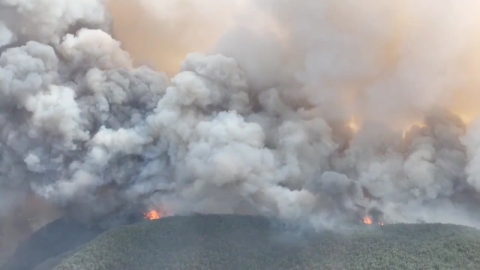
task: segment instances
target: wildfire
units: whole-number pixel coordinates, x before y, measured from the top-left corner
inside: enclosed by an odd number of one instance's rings
[[[371,218],[367,216],[368,217],[364,217],[363,220],[364,224],[369,225],[373,224],[372,223],[372,222]]]
[[[163,217],[163,214],[161,214],[157,211],[156,210],[152,210],[146,213],[144,211],[143,214],[145,218],[146,219],[151,220],[155,220],[159,219]]]
[[[363,218],[363,223],[367,225],[372,225],[373,223],[372,219],[369,217],[367,216]],[[384,223],[382,222],[378,222],[378,225],[383,226],[384,226]]]

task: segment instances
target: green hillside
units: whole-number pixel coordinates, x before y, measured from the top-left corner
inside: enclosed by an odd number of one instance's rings
[[[211,270],[246,269],[322,269],[353,270],[418,269],[429,270],[452,269],[459,270],[480,269],[480,231],[462,226],[433,224],[373,226],[365,226],[347,234],[327,232],[318,233],[306,232],[301,234],[281,229],[271,221],[260,217],[234,216],[211,216],[173,217],[119,228],[106,232],[88,244],[78,252],[64,260],[54,270],[132,270],[199,269]]]

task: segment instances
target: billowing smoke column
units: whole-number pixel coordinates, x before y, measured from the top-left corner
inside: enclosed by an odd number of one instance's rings
[[[159,207],[175,214],[206,213],[260,214],[307,222],[319,227],[332,227],[363,215],[372,209],[383,214],[385,222],[446,222],[479,226],[476,215],[480,194],[480,122],[464,123],[476,116],[476,98],[480,98],[480,83],[475,75],[480,65],[479,50],[480,3],[466,0],[446,1],[419,0],[387,1],[315,1],[259,0],[244,4],[235,24],[224,32],[209,52],[189,54],[181,65],[179,73],[171,78],[146,66],[134,67],[132,58],[111,34],[111,19],[102,0],[71,1],[67,0],[0,0],[0,215],[5,215],[23,200],[20,194],[31,193],[85,222],[101,222],[136,204]],[[208,8],[193,1],[198,9]],[[147,7],[150,1],[139,1]]]

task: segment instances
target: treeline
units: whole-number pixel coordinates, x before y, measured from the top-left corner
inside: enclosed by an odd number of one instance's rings
[[[470,228],[459,226],[434,224],[373,226],[366,226],[352,232],[343,234],[330,232],[313,233],[273,229],[269,220],[257,217],[225,216],[195,216],[193,217],[175,217],[119,228],[105,233],[78,252],[61,263],[55,270],[135,270],[186,269],[190,270],[269,269],[274,270],[289,269],[362,270],[404,270],[408,269],[437,270],[480,270],[480,231]]]

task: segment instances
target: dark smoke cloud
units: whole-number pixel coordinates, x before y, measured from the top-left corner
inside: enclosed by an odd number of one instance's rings
[[[307,221],[318,227],[338,227],[343,221],[360,217],[372,209],[381,210],[386,222],[445,222],[478,226],[477,218],[471,215],[471,206],[478,202],[480,183],[478,170],[479,126],[477,122],[466,125],[458,113],[473,113],[468,105],[458,107],[465,96],[475,97],[473,75],[478,62],[465,62],[477,41],[472,29],[479,24],[476,2],[464,0],[437,5],[428,0],[387,3],[371,0],[361,4],[341,1],[258,1],[243,4],[235,22],[210,49],[208,54],[190,53],[180,66],[180,72],[171,78],[146,66],[135,67],[134,60],[110,31],[111,21],[102,0],[77,1],[58,0],[30,1],[0,0],[0,14],[14,10],[15,16],[0,18],[0,44],[4,49],[0,57],[0,194],[25,194],[29,192],[84,222],[110,224],[109,219],[136,204],[162,208],[174,214],[205,213],[230,213],[270,215],[291,220]],[[7,216],[22,199],[15,196],[0,196],[0,215]],[[209,5],[183,1],[203,15]],[[175,6],[171,6],[171,17],[188,23]],[[350,128],[352,115],[357,119],[358,130]]]

